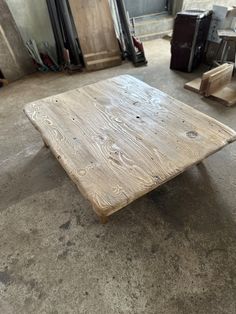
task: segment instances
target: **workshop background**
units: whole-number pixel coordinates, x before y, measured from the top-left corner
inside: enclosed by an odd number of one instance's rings
[[[7,314],[47,313],[54,314],[78,313],[91,314],[236,314],[236,144],[231,143],[219,151],[148,193],[111,215],[108,220],[97,217],[92,205],[77,188],[60,163],[60,158],[39,131],[34,128],[25,113],[27,104],[34,103],[45,105],[55,100],[58,95],[80,88],[122,75],[129,75],[148,84],[158,90],[159,95],[169,95],[173,106],[181,102],[219,121],[221,126],[236,130],[236,84],[235,75],[236,27],[236,2],[229,0],[136,0],[0,0],[0,243],[0,313]],[[198,135],[192,131],[189,135],[192,141]],[[164,129],[165,121],[161,121],[159,127]],[[140,129],[143,135],[147,130],[146,126]],[[150,103],[143,102],[146,107],[148,113]],[[173,138],[181,132],[172,132]],[[216,136],[208,141],[213,144]],[[143,121],[137,115],[134,120]],[[132,93],[138,95],[138,89]],[[127,93],[127,99],[133,95]]]

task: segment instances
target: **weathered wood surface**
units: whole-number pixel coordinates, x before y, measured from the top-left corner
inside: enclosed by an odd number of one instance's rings
[[[183,86],[187,89],[201,94],[207,97],[219,91],[223,88],[228,84],[230,83],[232,77],[233,69],[234,66],[231,64],[224,64],[204,73],[203,74],[201,78],[197,78],[187,83]]]
[[[226,86],[224,87],[218,91],[211,95],[212,98],[220,102],[226,106],[234,106],[236,103],[236,86],[232,87],[230,86]]]
[[[236,140],[236,132],[210,117],[178,101],[164,93],[128,75],[116,77],[28,104],[25,108],[25,113],[40,133],[58,160],[84,196],[91,202],[96,213],[103,218],[110,215],[143,195],[156,188],[230,143]]]
[[[224,64],[219,66],[208,71],[204,73],[203,74],[201,80],[201,84],[199,93],[200,92],[201,94],[205,94],[206,91],[208,87],[209,81],[210,76],[217,73],[218,72],[219,72],[226,69],[227,67],[228,69],[228,64],[226,63]]]
[[[236,103],[236,87],[234,83],[234,86],[225,86],[218,91],[208,97],[219,102],[226,106],[234,106]],[[201,78],[197,78],[189,82],[185,83],[184,88],[191,91],[198,93],[201,93],[201,82],[202,82]]]
[[[229,65],[225,68],[209,76],[208,81],[207,87],[205,91],[205,95],[206,97],[211,95],[217,92],[231,82],[234,66],[233,64],[227,64]]]
[[[198,78],[197,78],[189,82],[185,83],[184,88],[197,93],[200,93],[201,84],[201,80],[202,81],[200,77]]]
[[[81,0],[69,0],[69,2],[77,31],[86,68],[89,70],[97,70],[121,64],[121,53],[116,36],[108,0],[91,0],[87,1]]]

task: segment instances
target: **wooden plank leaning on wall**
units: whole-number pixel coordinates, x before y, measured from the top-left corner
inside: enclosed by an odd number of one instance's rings
[[[121,64],[121,54],[114,28],[112,17],[108,0],[89,0],[85,1],[81,0],[69,0],[69,2],[77,31],[84,59],[85,65],[88,70],[97,70]]]

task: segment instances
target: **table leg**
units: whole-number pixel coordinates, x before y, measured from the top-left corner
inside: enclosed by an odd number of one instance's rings
[[[43,138],[44,146],[47,148],[49,148],[49,146]]]
[[[106,224],[108,221],[109,220],[108,216],[99,216],[99,217],[101,224]]]

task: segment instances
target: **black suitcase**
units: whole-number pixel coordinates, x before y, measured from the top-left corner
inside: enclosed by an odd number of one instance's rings
[[[204,54],[205,46],[207,39],[212,15],[212,11],[187,10],[182,12],[178,13],[175,19],[172,41],[171,42],[171,60],[170,69],[178,70],[186,72],[190,72],[198,66],[202,61]]]

